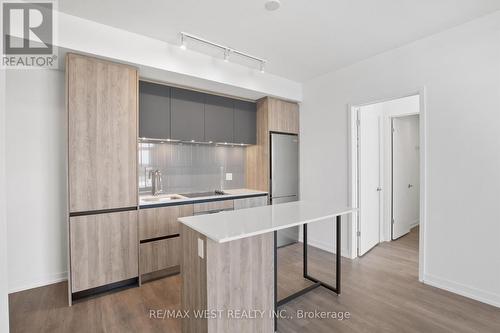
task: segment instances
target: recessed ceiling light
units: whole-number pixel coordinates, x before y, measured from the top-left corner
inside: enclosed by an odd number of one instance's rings
[[[272,11],[277,10],[280,6],[280,1],[278,0],[267,0],[265,3],[265,7],[268,11]]]

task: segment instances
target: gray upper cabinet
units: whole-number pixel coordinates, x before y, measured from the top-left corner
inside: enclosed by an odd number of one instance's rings
[[[139,138],[170,139],[184,141],[231,143],[256,144],[256,103],[250,102],[173,87],[148,82],[140,81],[139,94]]]
[[[171,90],[171,138],[177,140],[188,141],[195,140],[193,141],[203,142],[205,138],[205,116],[204,112],[205,106],[205,94],[198,92],[172,87]]]
[[[168,139],[171,137],[170,128],[171,106],[170,100],[171,88],[167,86],[163,85],[140,81],[139,94],[139,137],[161,139]]]
[[[234,102],[234,138],[233,142],[235,143],[256,144],[256,103],[244,101],[236,100]]]
[[[233,109],[234,100],[229,98],[213,95],[208,95],[207,93],[205,101],[205,142],[233,142],[233,138],[234,108]]]

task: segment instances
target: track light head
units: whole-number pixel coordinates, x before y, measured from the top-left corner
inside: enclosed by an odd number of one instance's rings
[[[187,46],[186,48],[186,43],[184,34],[181,33],[180,38],[181,39],[181,43],[180,47],[182,50],[186,50]]]

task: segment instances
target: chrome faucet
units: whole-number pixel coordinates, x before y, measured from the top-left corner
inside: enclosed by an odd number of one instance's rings
[[[157,170],[151,170],[149,174],[149,177],[152,181],[152,195],[155,196],[163,192],[162,181],[162,175],[160,171],[156,169]]]

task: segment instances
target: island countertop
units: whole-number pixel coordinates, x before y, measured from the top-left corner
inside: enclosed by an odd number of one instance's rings
[[[356,208],[336,206],[329,203],[310,201],[297,201],[287,203],[230,211],[226,211],[214,214],[203,215],[178,218],[179,222],[198,232],[212,240],[218,243],[222,243],[284,229],[291,227],[308,223],[320,221],[355,212]]]

